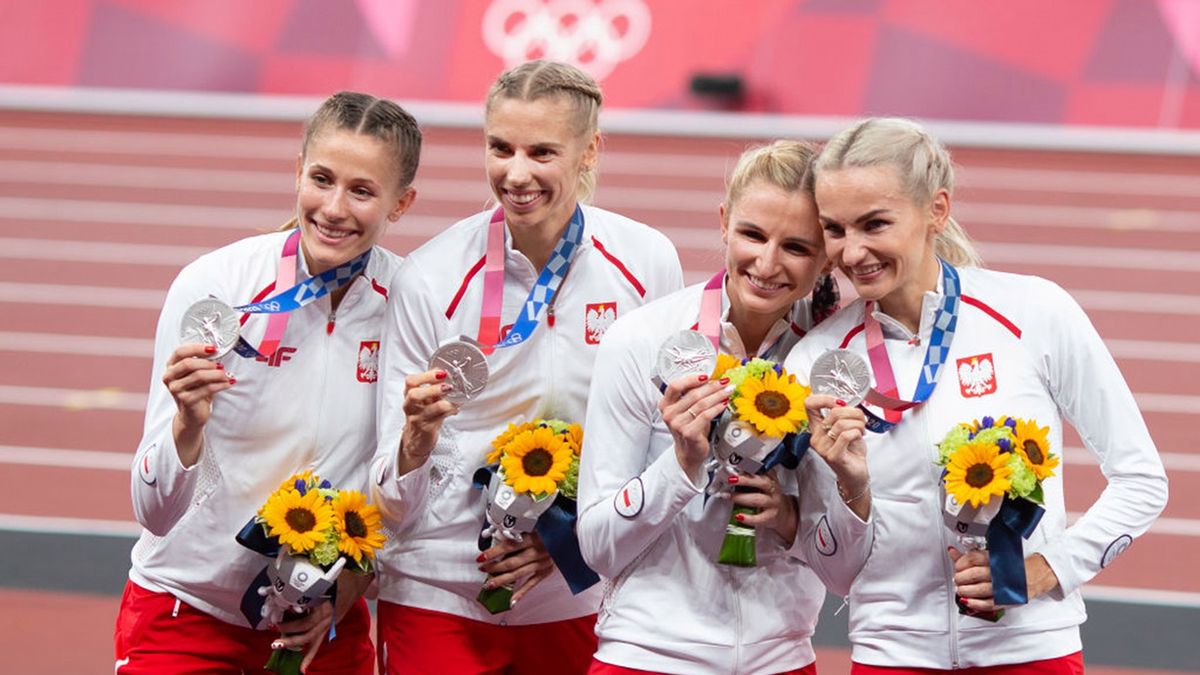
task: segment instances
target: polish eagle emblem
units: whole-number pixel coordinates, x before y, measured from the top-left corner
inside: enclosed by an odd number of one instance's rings
[[[617,318],[617,308],[615,302],[587,304],[585,311],[585,343],[590,344],[598,344],[607,330]]]
[[[995,371],[992,354],[988,353],[957,360],[957,369],[961,392],[964,397],[979,397],[993,393],[996,389]]]

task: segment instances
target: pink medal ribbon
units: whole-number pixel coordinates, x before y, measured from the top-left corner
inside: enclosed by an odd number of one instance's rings
[[[482,309],[477,337],[477,341],[483,353],[491,355],[500,339],[501,315],[504,277],[504,213],[502,208],[497,208],[493,214],[488,227],[487,247],[485,260]]]

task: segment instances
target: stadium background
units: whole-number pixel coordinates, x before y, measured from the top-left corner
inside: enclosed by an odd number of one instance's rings
[[[517,60],[544,55],[578,61],[597,75],[608,97],[598,203],[660,228],[677,244],[690,282],[720,264],[715,212],[727,170],[747,143],[782,136],[822,139],[859,114],[901,114],[923,118],[951,146],[962,173],[954,211],[979,242],[990,267],[1054,278],[1084,305],[1122,367],[1161,451],[1172,482],[1172,501],[1154,528],[1085,589],[1091,616],[1083,632],[1090,673],[1200,672],[1193,641],[1200,622],[1200,454],[1190,433],[1200,407],[1200,3],[1195,0],[966,3],[869,0],[652,1],[626,0],[258,1],[61,0],[36,3],[0,2],[0,318],[0,644],[7,673],[111,673],[111,627],[135,532],[128,497],[128,465],[138,441],[156,311],[177,269],[204,251],[283,222],[290,210],[300,121],[329,92],[350,87],[398,99],[417,115],[428,132],[415,207],[384,240],[402,254],[486,201],[479,127],[482,94],[497,73]],[[1081,512],[1104,486],[1097,467],[1072,434],[1065,450],[1068,509]],[[819,633],[822,673],[845,672],[845,617],[830,600]]]

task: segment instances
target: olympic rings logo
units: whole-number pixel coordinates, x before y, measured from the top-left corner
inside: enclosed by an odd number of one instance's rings
[[[531,59],[542,58],[569,63],[581,68],[597,80],[602,80],[622,61],[631,58],[643,48],[650,35],[651,17],[649,9],[643,0],[495,0],[485,11],[482,22],[484,44],[505,62],[505,66],[510,68]]]

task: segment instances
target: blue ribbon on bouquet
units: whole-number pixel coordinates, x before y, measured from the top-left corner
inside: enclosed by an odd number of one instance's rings
[[[996,605],[1022,605],[1028,603],[1027,586],[1024,562],[1024,552],[1022,540],[1030,537],[1039,523],[1044,512],[1044,507],[1025,499],[1013,499],[1005,497],[1000,510],[988,526],[986,536],[994,600]]]
[[[559,493],[549,508],[538,517],[535,529],[548,553],[563,576],[572,594],[578,594],[596,584],[600,579],[599,575],[586,564],[581,552],[575,527],[577,519],[576,501]],[[499,464],[479,468],[473,475],[473,487],[485,491]],[[480,536],[478,548],[482,551],[491,547],[493,538]],[[482,527],[487,527],[486,516]]]

